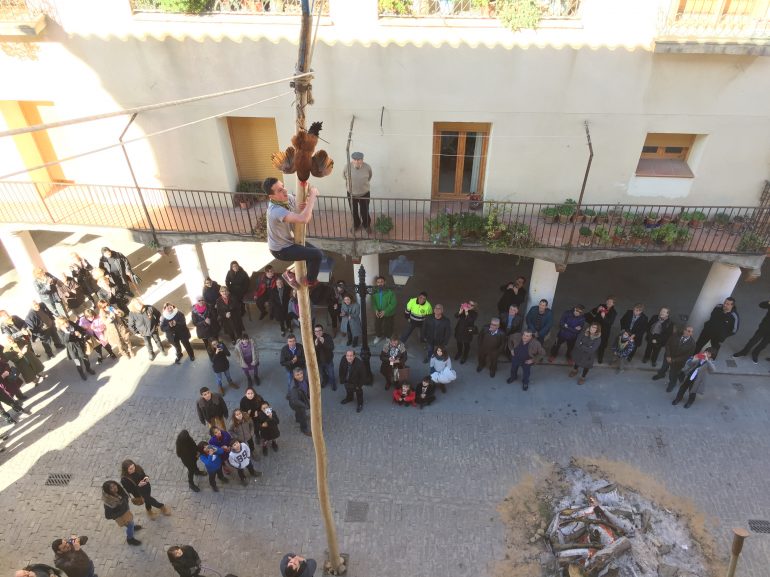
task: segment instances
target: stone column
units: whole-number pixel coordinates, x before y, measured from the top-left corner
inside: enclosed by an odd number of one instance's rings
[[[693,326],[697,337],[700,333],[704,324],[708,319],[714,307],[723,303],[724,299],[732,295],[741,275],[741,269],[736,266],[718,262],[714,262],[697,298],[686,324]]]
[[[2,242],[13,264],[17,274],[19,285],[24,288],[25,292],[31,295],[29,300],[38,298],[33,286],[33,270],[38,267],[47,269],[29,231],[11,231],[6,234],[2,235]],[[52,274],[58,275],[60,271],[53,271]]]
[[[528,288],[529,300],[528,307],[522,313],[525,317],[529,307],[537,304],[542,299],[546,299],[549,304],[549,308],[553,308],[553,301],[559,277],[559,273],[556,268],[556,265],[552,262],[539,259],[534,259],[531,277]]]
[[[175,251],[180,270],[184,280],[190,302],[194,304],[197,296],[201,293],[205,277],[200,259],[198,253],[198,248],[197,244],[180,244],[175,246]]]

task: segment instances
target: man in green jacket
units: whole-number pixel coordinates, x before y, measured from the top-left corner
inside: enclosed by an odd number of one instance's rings
[[[372,295],[373,306],[375,313],[375,338],[372,344],[376,344],[382,339],[390,338],[393,334],[394,322],[394,318],[396,307],[396,299],[394,291],[385,287],[385,279],[382,275],[375,278],[375,289]]]
[[[419,329],[420,343],[426,343],[424,323],[426,318],[433,313],[433,308],[427,299],[428,295],[423,291],[416,297],[409,300],[406,306],[404,313],[408,320],[408,325],[401,337],[401,342],[406,344],[410,336],[415,329]]]

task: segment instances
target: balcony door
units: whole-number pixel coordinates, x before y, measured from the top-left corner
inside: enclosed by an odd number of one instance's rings
[[[483,194],[483,189],[488,145],[491,123],[458,123],[436,122],[434,126],[432,185],[432,199],[465,199],[471,194]]]

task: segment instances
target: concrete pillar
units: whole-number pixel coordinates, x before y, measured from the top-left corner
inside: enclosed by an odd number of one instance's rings
[[[536,305],[541,299],[545,299],[549,302],[549,307],[553,309],[553,301],[559,277],[559,273],[556,268],[556,265],[552,262],[539,259],[534,259],[531,277],[528,288],[529,294],[529,304],[527,310],[522,312],[525,316],[529,307]]]
[[[2,235],[2,242],[13,264],[17,274],[19,286],[24,288],[24,292],[31,295],[29,300],[37,298],[37,294],[33,286],[33,270],[38,267],[47,269],[29,231],[12,231]],[[52,274],[58,275],[60,271],[52,271]]]
[[[741,269],[735,266],[718,262],[714,262],[697,298],[686,324],[694,326],[696,337],[701,331],[704,324],[708,319],[714,307],[723,303],[724,299],[731,296],[741,276]]]
[[[379,254],[371,254],[369,255],[363,255],[360,260],[360,262],[354,262],[353,267],[353,274],[354,284],[358,285],[359,279],[359,269],[362,264],[366,272],[365,281],[370,286],[374,284],[374,278],[379,275]],[[356,295],[359,303],[360,303],[360,295]]]
[[[186,287],[187,293],[191,303],[195,303],[195,299],[201,293],[205,276],[202,267],[200,259],[198,255],[198,249],[197,244],[180,244],[175,246],[175,252],[182,276]]]

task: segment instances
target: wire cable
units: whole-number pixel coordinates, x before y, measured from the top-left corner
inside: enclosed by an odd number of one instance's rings
[[[141,113],[198,101],[234,94],[280,83],[295,80],[312,74],[308,73],[299,73],[289,77],[239,88],[203,95],[126,109],[56,122],[13,129],[0,132],[0,138],[45,130],[120,116]]]
[[[22,174],[45,168],[108,150],[169,132],[223,116],[288,95],[293,94],[293,91],[288,91],[271,97],[200,119],[174,126],[151,133],[126,140],[99,148],[60,159],[5,175],[0,176],[0,180],[4,180]]]

